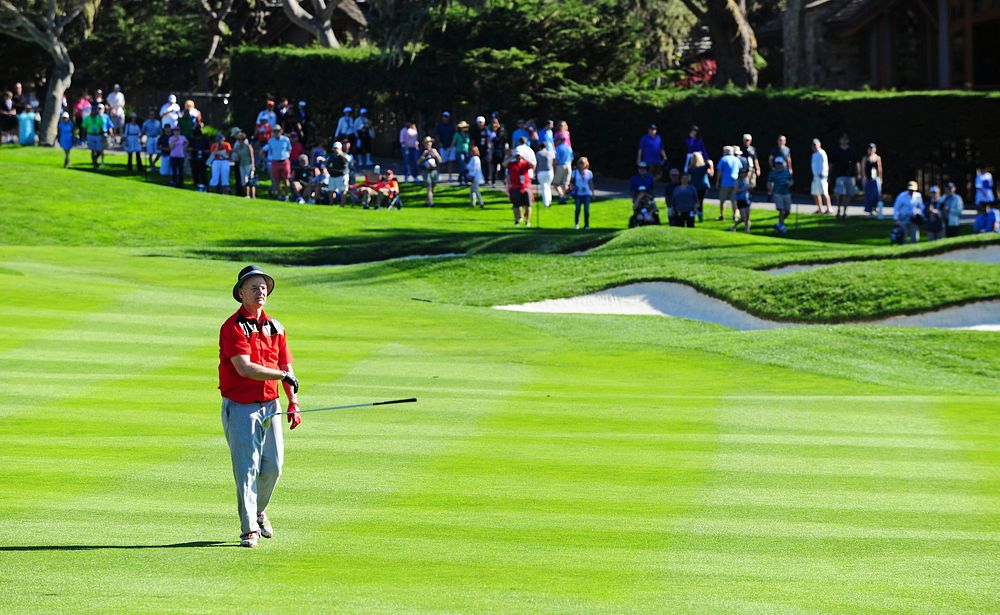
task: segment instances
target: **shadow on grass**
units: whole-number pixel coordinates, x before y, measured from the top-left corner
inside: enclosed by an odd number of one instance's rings
[[[25,546],[0,546],[0,552],[22,552],[45,551],[76,551],[99,550],[124,550],[147,549],[182,548],[234,547],[239,546],[234,542],[202,541],[189,541],[191,542],[154,545],[47,545]]]
[[[342,265],[372,262],[417,255],[474,254],[564,254],[596,247],[610,240],[618,231],[612,230],[596,230],[585,233],[568,229],[516,229],[512,231],[462,232],[432,229],[399,231],[388,230],[363,230],[348,236],[331,236],[311,241],[283,241],[272,238],[249,238],[225,242],[219,247],[191,250],[186,253],[199,257],[238,261],[253,260],[288,265]]]

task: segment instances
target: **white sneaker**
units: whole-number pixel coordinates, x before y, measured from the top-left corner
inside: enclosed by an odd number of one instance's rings
[[[577,230],[579,230],[580,227],[578,223],[574,225],[574,229]]]
[[[300,197],[300,198],[297,199],[297,203],[300,204],[305,204],[305,199],[304,199]]]
[[[259,532],[249,532],[249,533],[241,537],[240,547],[252,548],[256,547],[258,543]]]
[[[530,227],[531,226],[530,221],[531,220],[525,220],[525,225],[526,227]]]
[[[258,514],[257,520],[260,528],[260,535],[265,538],[269,539],[273,537],[273,530],[265,511]]]

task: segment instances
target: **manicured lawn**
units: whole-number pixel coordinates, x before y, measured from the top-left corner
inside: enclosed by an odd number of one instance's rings
[[[0,355],[5,359],[7,396],[0,408],[0,590],[3,612],[581,612],[722,613],[997,612],[1000,575],[1000,333],[831,326],[748,332],[677,319],[511,313],[487,308],[496,302],[563,295],[637,279],[679,279],[770,313],[819,320],[913,309],[997,294],[997,266],[898,259],[867,261],[776,277],[755,270],[775,263],[895,255],[870,246],[785,240],[704,230],[648,229],[619,233],[621,218],[608,203],[593,234],[514,229],[504,207],[474,212],[446,202],[441,209],[370,212],[224,199],[85,172],[59,170],[57,152],[0,149],[0,201],[8,205],[0,232]],[[228,291],[241,264],[223,258],[254,253],[278,281],[267,308],[287,326],[306,407],[415,395],[419,404],[304,416],[303,427],[287,434],[285,471],[269,511],[277,536],[253,551],[235,548],[239,530],[216,385],[218,326],[236,307]],[[357,261],[399,238],[400,256],[431,246],[477,256],[338,267],[296,267],[298,251],[323,248]],[[586,256],[561,255],[596,238],[614,239]],[[542,213],[565,221],[566,210]]]

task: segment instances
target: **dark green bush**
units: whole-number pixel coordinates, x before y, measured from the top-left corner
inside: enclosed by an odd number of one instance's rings
[[[658,125],[672,163],[682,164],[687,127],[696,122],[714,159],[725,144],[737,144],[743,132],[753,133],[758,150],[765,156],[778,134],[786,134],[793,152],[798,190],[808,190],[810,141],[817,136],[831,152],[841,132],[847,131],[859,152],[867,142],[876,141],[885,160],[886,193],[900,192],[908,179],[916,178],[924,184],[951,179],[967,190],[977,162],[1000,162],[1000,123],[993,120],[1000,112],[1000,93],[914,92],[701,89],[691,90],[642,90],[630,85],[585,86],[548,73],[559,68],[525,50],[475,49],[460,58],[443,58],[424,49],[409,63],[395,67],[375,49],[324,50],[241,48],[232,57],[233,109],[238,125],[251,124],[267,95],[308,99],[310,112],[324,135],[331,135],[344,104],[369,106],[381,136],[376,146],[385,154],[393,154],[400,123],[410,117],[424,130],[430,130],[441,109],[471,121],[475,115],[498,111],[510,127],[517,117],[564,119],[569,122],[577,155],[587,155],[598,173],[621,176],[631,175],[638,141],[651,121]]]

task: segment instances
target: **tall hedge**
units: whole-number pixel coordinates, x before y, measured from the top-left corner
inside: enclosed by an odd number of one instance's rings
[[[471,122],[475,115],[498,111],[510,130],[517,117],[564,119],[570,124],[576,154],[588,156],[597,172],[625,177],[632,174],[638,140],[651,122],[658,125],[672,163],[683,163],[683,142],[690,124],[698,124],[712,157],[717,159],[723,145],[738,143],[743,132],[753,133],[758,150],[765,156],[779,133],[787,135],[795,165],[797,190],[808,190],[810,141],[817,136],[831,152],[841,132],[848,131],[859,154],[867,142],[876,142],[884,159],[887,192],[897,192],[912,177],[926,184],[951,179],[968,190],[977,163],[1000,163],[1000,94],[952,91],[938,92],[815,91],[710,89],[702,90],[638,90],[616,84],[600,88],[561,83],[557,75],[530,75],[516,62],[507,70],[474,71],[475,64],[437,65],[432,55],[420,52],[411,63],[394,67],[372,48],[338,50],[241,48],[232,55],[232,102],[235,123],[248,127],[268,95],[308,100],[311,115],[325,135],[331,135],[343,105],[368,106],[379,131],[377,151],[392,155],[401,121],[414,118],[422,130],[430,130],[442,109]]]

